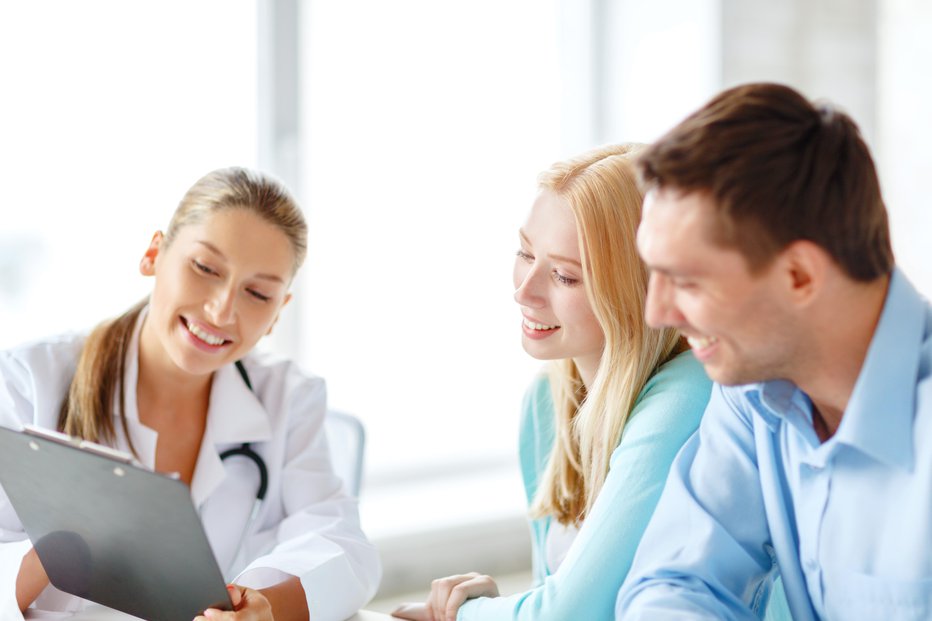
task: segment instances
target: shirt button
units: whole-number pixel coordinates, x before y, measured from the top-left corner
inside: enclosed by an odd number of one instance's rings
[[[811,558],[807,558],[804,563],[804,569],[808,572],[815,572],[818,568],[818,564],[815,559]]]

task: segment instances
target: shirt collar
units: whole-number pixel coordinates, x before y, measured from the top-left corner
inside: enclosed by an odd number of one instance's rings
[[[208,437],[215,444],[268,441],[271,437],[271,430],[267,412],[255,393],[249,388],[234,365],[230,363],[215,372],[212,383],[205,441]]]
[[[823,448],[831,449],[830,445],[847,444],[884,463],[910,470],[913,462],[912,420],[915,408],[915,386],[919,371],[921,347],[924,336],[927,304],[899,269],[895,268],[892,273],[883,309],[839,428],[834,436]],[[818,441],[812,426],[811,400],[791,382],[784,379],[746,385],[743,391],[746,397],[757,404],[759,413],[771,429],[776,429],[781,419],[791,424],[818,447]]]
[[[837,441],[854,447],[882,462],[909,470],[913,464],[913,420],[915,409],[915,392],[919,369],[921,348],[924,335],[927,304],[899,269],[893,269],[882,313],[841,423],[835,435]]]
[[[212,381],[207,423],[191,487],[192,500],[199,508],[227,476],[218,445],[236,444],[267,441],[271,438],[271,428],[266,411],[254,392],[249,388],[234,365],[229,364],[216,371]]]

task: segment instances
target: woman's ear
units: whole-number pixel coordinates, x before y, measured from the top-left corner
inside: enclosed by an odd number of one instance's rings
[[[162,231],[155,231],[149,245],[144,254],[140,262],[140,273],[145,276],[151,276],[155,275],[155,262],[158,255],[159,249],[164,237]]]

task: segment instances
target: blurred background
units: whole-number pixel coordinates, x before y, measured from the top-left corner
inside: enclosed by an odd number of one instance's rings
[[[809,97],[831,100],[854,116],[875,155],[892,223],[897,260],[921,291],[932,292],[932,216],[926,185],[932,136],[932,4],[923,0],[486,0],[164,0],[0,1],[0,348],[61,331],[86,330],[146,295],[151,284],[138,273],[137,264],[153,232],[165,226],[184,191],[205,172],[231,164],[260,168],[279,176],[300,199],[311,226],[310,254],[276,332],[261,346],[287,355],[328,381],[331,406],[360,416],[369,434],[360,515],[386,562],[380,601],[390,601],[427,588],[432,577],[473,570],[514,577],[514,588],[525,588],[531,557],[516,457],[518,417],[522,392],[540,366],[520,349],[519,314],[512,299],[511,269],[520,224],[536,193],[536,174],[554,161],[604,142],[651,141],[721,89],[746,81],[773,80],[793,85]]]

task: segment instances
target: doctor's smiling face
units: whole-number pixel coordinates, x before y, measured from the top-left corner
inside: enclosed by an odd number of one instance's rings
[[[592,309],[584,283],[576,220],[570,206],[556,192],[543,188],[533,204],[527,220],[519,232],[520,244],[514,267],[515,300],[520,306],[522,317],[522,343],[525,350],[533,357],[540,360],[551,360],[572,358],[583,373],[591,378],[598,367],[605,341],[602,329]]]
[[[230,207],[208,211],[203,217],[178,228],[170,241],[159,232],[155,234],[140,264],[141,273],[156,277],[149,304],[149,312],[142,329],[140,347],[189,374],[199,376],[208,375],[222,366],[235,362],[251,350],[262,336],[270,332],[282,308],[291,299],[288,290],[294,273],[295,253],[291,242],[282,229],[246,208]]]

